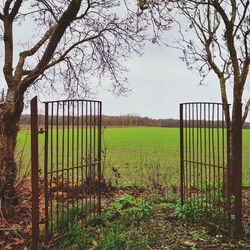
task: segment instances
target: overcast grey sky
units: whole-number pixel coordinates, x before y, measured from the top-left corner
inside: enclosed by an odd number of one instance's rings
[[[94,98],[103,101],[103,113],[107,115],[122,115],[131,114],[143,116],[147,116],[153,118],[178,118],[179,112],[179,103],[183,102],[198,101],[203,101],[220,102],[220,96],[218,80],[214,77],[213,73],[206,79],[203,86],[198,86],[200,78],[197,72],[187,70],[185,65],[179,58],[181,54],[177,50],[153,44],[147,44],[144,50],[144,55],[140,57],[135,55],[127,61],[126,65],[130,71],[126,75],[131,92],[125,97],[118,97],[106,90],[109,84],[103,80],[102,87],[98,88],[99,93]],[[172,29],[165,34],[166,39],[162,41],[172,41],[176,35],[176,30]],[[46,95],[40,95],[40,101],[45,101],[47,97],[50,100],[63,97],[53,95],[49,97]],[[28,31],[27,26],[19,32],[18,36],[28,36]],[[3,75],[1,71],[0,78],[0,88],[5,87]],[[0,67],[2,68],[3,57],[1,57]],[[97,85],[98,81],[93,78],[93,83]],[[24,112],[30,112],[28,107]],[[33,94],[29,95],[30,99]]]
[[[216,78],[212,76],[207,78],[205,82],[206,86],[198,86],[200,78],[197,72],[187,70],[185,65],[179,58],[180,54],[177,50],[152,44],[147,44],[144,51],[144,55],[140,57],[135,55],[127,61],[126,65],[130,71],[126,74],[131,92],[125,97],[122,96],[118,97],[106,90],[110,84],[104,80],[101,87],[98,88],[98,92],[94,98],[103,101],[103,113],[107,115],[122,115],[131,114],[156,118],[177,118],[179,110],[179,103],[193,101],[220,101],[219,88],[218,82]],[[0,88],[4,87],[4,80],[1,73],[1,79]],[[165,35],[170,39],[174,32],[170,32]],[[42,102],[46,97],[41,94],[40,98]],[[53,96],[48,99],[60,98]],[[25,113],[29,111],[26,109]]]
[[[160,47],[156,45],[150,44],[146,46],[144,55],[141,58],[136,56],[129,60],[127,64],[129,71],[127,75],[129,85],[132,90],[127,97],[116,97],[110,93],[101,89],[96,97],[102,101],[104,114],[111,115],[133,114],[155,118],[177,118],[179,110],[179,103],[193,101],[211,101],[220,102],[220,97],[218,81],[212,74],[205,80],[205,86],[198,86],[200,78],[197,72],[187,70],[185,65],[179,58],[180,54],[177,50],[165,47]],[[167,35],[171,36],[171,32]]]
[[[187,70],[185,63],[178,59],[181,55],[179,51],[163,46],[161,47],[155,44],[147,44],[141,57],[134,55],[127,61],[126,65],[129,71],[126,75],[131,92],[125,97],[122,96],[118,97],[106,90],[110,84],[104,80],[100,83],[104,86],[92,89],[99,92],[93,98],[103,101],[103,113],[107,115],[125,115],[129,114],[152,117],[153,118],[178,118],[179,112],[179,103],[184,102],[200,101],[221,102],[220,97],[220,90],[218,81],[213,72],[207,77],[202,86],[199,86],[200,77],[196,71]],[[35,29],[30,22],[26,22],[21,26],[15,26],[15,34],[20,41],[26,41],[30,34],[30,30]],[[162,40],[169,43],[177,38],[177,27],[173,27],[170,31],[166,32]],[[65,98],[54,94],[49,95],[46,93],[40,96],[40,101]],[[0,71],[0,88],[6,88],[2,71]],[[232,99],[230,97],[232,94],[229,86],[228,90],[229,98],[228,98],[230,104]],[[92,79],[93,86],[98,85],[98,80]],[[3,65],[3,56],[0,59],[0,69]],[[15,51],[15,60],[17,59],[18,51]],[[249,87],[246,88],[247,95],[249,96]],[[31,93],[27,98],[30,98],[35,94]],[[19,46],[15,46],[15,50],[18,50]],[[25,113],[30,111],[26,108]]]

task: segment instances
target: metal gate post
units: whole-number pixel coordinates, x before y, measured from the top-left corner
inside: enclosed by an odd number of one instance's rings
[[[45,103],[45,134],[44,153],[44,187],[45,205],[45,232],[46,242],[48,239],[48,201],[48,125],[49,121],[48,112],[48,103]]]
[[[236,130],[237,136],[237,142],[236,142],[238,146],[237,150],[236,161],[235,159],[236,166],[234,166],[235,182],[235,191],[234,189],[235,195],[235,233],[237,237],[242,235],[242,230],[242,202],[242,105],[243,104],[239,103],[236,108],[239,114],[237,118],[237,126]]]
[[[100,102],[98,106],[99,106],[98,119],[99,119],[98,124],[98,194],[97,209],[99,214],[101,214],[101,182],[102,178],[101,163],[101,153],[102,155],[101,147],[102,139],[101,141],[102,131],[102,103]]]
[[[226,127],[227,131],[226,133],[227,143],[226,148],[227,146],[227,159],[226,157],[227,163],[226,182],[226,195],[227,199],[226,203],[228,216],[228,228],[231,228],[231,219],[232,213],[231,208],[232,204],[231,200],[232,192],[231,188],[232,184],[232,170],[230,166],[230,152],[231,144],[230,139],[231,141],[230,127],[230,123],[228,120],[226,123]],[[227,104],[225,109],[229,114],[230,108],[230,104]]]
[[[184,170],[184,160],[183,139],[183,104],[180,104],[180,174],[181,190],[181,203],[183,206],[184,202]]]
[[[37,101],[37,97],[34,97],[31,101],[31,162],[32,170],[31,168],[32,176],[32,229],[32,249],[34,250],[38,249],[39,239],[39,197],[38,176],[38,171],[39,173],[38,166],[38,122]]]

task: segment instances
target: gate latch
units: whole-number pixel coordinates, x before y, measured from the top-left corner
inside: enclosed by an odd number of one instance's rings
[[[38,132],[38,134],[43,134],[47,131],[42,128],[40,128]]]

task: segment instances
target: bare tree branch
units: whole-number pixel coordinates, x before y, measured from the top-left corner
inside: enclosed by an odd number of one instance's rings
[[[23,75],[23,68],[25,61],[26,58],[35,54],[44,44],[50,37],[54,29],[54,26],[52,26],[44,35],[41,39],[32,49],[21,52],[19,56],[19,61],[16,68],[14,78],[18,81],[20,81]],[[31,71],[28,72],[31,73]]]
[[[4,5],[3,12],[5,17],[9,15],[9,10],[10,6],[13,1],[14,0],[6,0]]]
[[[245,108],[242,120],[242,126],[245,122],[249,112],[250,102],[250,98],[249,98],[245,106]]]
[[[17,14],[22,4],[23,0],[16,0],[16,2],[15,2],[13,7],[10,13],[10,19],[13,21]]]
[[[249,37],[250,32],[248,16],[249,10],[249,0],[245,1],[239,0],[229,0],[221,1],[217,0],[199,1],[190,0],[192,1],[173,1],[173,7],[176,11],[175,18],[177,19],[181,16],[186,18],[187,25],[183,19],[179,26],[180,37],[177,43],[179,48],[183,51],[183,59],[189,69],[197,68],[203,80],[211,71],[217,75],[221,92],[221,99],[224,104],[228,104],[227,88],[230,84],[233,88],[233,111],[242,98],[243,91],[249,76],[249,67],[250,61],[249,46],[250,42]]]
[[[240,28],[246,17],[247,12],[250,2],[249,0],[247,0],[244,6],[244,9],[243,14],[240,20],[238,26],[237,24],[233,35],[235,37],[237,33]]]
[[[80,8],[81,2],[80,0],[72,0],[67,9],[62,15],[57,24],[54,28],[49,42],[45,50],[44,54],[33,71],[22,81],[21,88],[23,88],[26,90],[30,83],[31,82],[35,80],[44,70],[46,66],[51,59],[53,54],[54,53],[57,46],[65,31],[73,20],[77,14]]]

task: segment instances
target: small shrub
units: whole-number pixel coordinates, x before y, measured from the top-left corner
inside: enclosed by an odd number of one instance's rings
[[[148,217],[153,211],[153,206],[147,201],[141,198],[134,199],[131,195],[124,195],[124,196],[116,200],[111,206],[112,212],[111,217],[114,217],[113,215],[117,215],[116,217],[119,218],[123,215],[125,220],[125,222],[138,222]]]
[[[146,201],[142,199],[137,199],[136,201],[136,205],[129,210],[129,214],[131,217],[133,221],[140,221],[146,219],[153,211],[153,207]]]
[[[130,195],[125,195],[115,201],[111,206],[113,208],[117,210],[120,210],[125,209],[131,206],[132,204],[133,206],[134,201],[133,197]]]
[[[180,219],[187,219],[187,218],[190,214],[190,209],[188,205],[187,204],[183,204],[182,206],[181,202],[177,202],[175,206],[175,212],[176,216]]]
[[[208,221],[209,220],[212,222],[216,223],[225,224],[227,221],[226,214],[222,213],[215,207],[213,207],[213,204],[208,204],[205,199],[199,199],[190,203],[186,203],[182,205],[181,202],[177,202],[175,206],[175,213],[179,219],[188,219],[193,222],[199,224],[204,222],[204,220]]]
[[[156,193],[154,193],[145,198],[149,203],[149,204],[153,205],[151,204],[158,204],[164,201],[164,198],[160,195]]]

